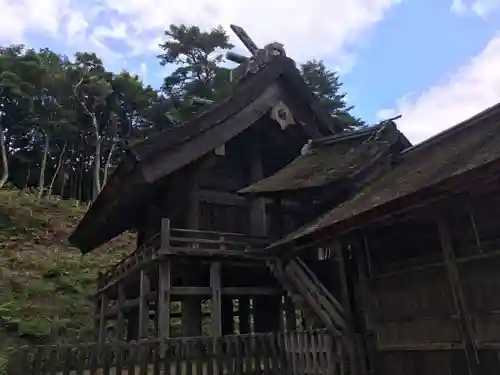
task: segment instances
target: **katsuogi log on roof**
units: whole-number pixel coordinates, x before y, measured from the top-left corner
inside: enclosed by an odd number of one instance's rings
[[[263,116],[268,116],[277,107],[287,107],[293,116],[294,124],[282,126],[282,130],[302,139],[304,143],[309,138],[320,137],[344,130],[344,126],[338,119],[332,118],[303,80],[293,60],[282,56],[274,56],[271,60],[251,71],[241,78],[228,98],[212,106],[206,111],[189,122],[134,146],[129,150],[113,175],[69,239],[72,244],[78,247],[85,253],[106,242],[126,230],[133,228],[137,221],[137,213],[149,193],[154,183],[210,153],[244,131]]]
[[[331,237],[379,218],[415,205],[423,204],[451,192],[466,188],[482,177],[488,176],[491,172],[500,170],[500,103],[418,145],[405,150],[398,159],[398,163],[392,170],[361,190],[359,194],[270,246],[275,247],[297,240],[307,241],[308,236],[325,232]]]
[[[241,190],[240,194],[267,195],[289,191],[294,192],[299,190],[319,188],[334,182],[342,183],[356,178],[384,157],[392,153],[397,153],[411,145],[404,135],[398,131],[394,123],[391,121],[354,131],[345,131],[335,135],[314,139],[304,148],[304,153],[287,166],[270,176]]]

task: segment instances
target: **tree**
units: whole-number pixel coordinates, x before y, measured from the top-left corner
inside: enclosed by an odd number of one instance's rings
[[[73,96],[80,105],[84,116],[90,120],[90,132],[93,136],[94,149],[93,162],[93,197],[95,199],[102,189],[101,170],[101,165],[103,133],[111,120],[111,115],[106,107],[108,97],[112,94],[111,74],[104,69],[102,62],[94,53],[77,53],[73,71],[74,77],[78,78],[76,83],[73,87]]]
[[[229,83],[229,76],[226,69],[220,66],[225,61],[223,52],[234,47],[230,42],[226,31],[220,26],[208,32],[201,31],[199,27],[183,25],[171,25],[165,32],[168,40],[160,46],[164,52],[158,56],[161,66],[172,64],[178,66],[170,75],[165,78],[162,89],[178,112],[179,116],[183,119],[193,113],[192,103],[188,100],[190,96],[198,96],[208,99],[218,99],[218,91],[223,91]]]
[[[37,77],[33,73],[39,70],[39,64],[35,55],[30,51],[25,52],[23,45],[15,45],[7,48],[0,48],[0,150],[2,162],[2,173],[0,177],[0,188],[4,186],[9,177],[8,147],[9,143],[6,138],[10,137],[19,125],[25,123],[25,118],[31,107],[35,87],[32,81]]]
[[[311,60],[300,65],[300,71],[303,78],[310,88],[319,98],[322,103],[329,111],[332,116],[338,117],[347,123],[351,126],[359,126],[363,124],[361,120],[350,115],[349,112],[353,107],[348,105],[345,100],[346,94],[341,91],[342,84],[337,73],[328,69],[322,61]]]

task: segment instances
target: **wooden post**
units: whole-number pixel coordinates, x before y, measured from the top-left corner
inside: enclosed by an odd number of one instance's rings
[[[267,228],[266,205],[264,198],[251,198],[249,204],[250,229],[252,235],[259,236],[267,236]],[[255,136],[252,145],[253,146],[249,168],[249,183],[252,184],[264,178],[262,159],[261,153],[260,140],[257,133]]]
[[[127,314],[127,341],[135,341],[139,339],[139,314],[138,312],[139,310],[137,306],[133,306],[135,307],[130,308]]]
[[[182,318],[182,331],[184,336],[189,337],[201,336],[201,323],[202,319],[201,308],[202,297],[195,295],[184,295],[182,298],[182,308],[181,312]],[[189,285],[193,285],[200,280],[195,272],[196,270],[186,266],[185,276],[183,274],[183,280]]]
[[[171,262],[169,258],[164,260],[161,260],[159,264],[158,280],[157,312],[157,320],[158,330],[157,335],[159,339],[170,338],[170,311],[171,289]]]
[[[284,296],[284,300],[285,322],[285,327],[287,332],[292,332],[296,331],[297,326],[296,328],[297,323],[296,320],[296,314],[295,307],[292,300],[291,299],[286,293]]]
[[[233,303],[232,296],[228,295],[221,295],[221,313],[222,335],[230,335],[234,333],[234,326],[233,321],[234,323]]]
[[[106,336],[105,338],[107,325],[106,315],[105,317],[107,307],[108,307],[107,299],[104,292],[100,294],[100,309],[99,320],[98,341],[99,345],[103,344],[105,342]]]
[[[210,284],[212,292],[211,303],[211,310],[212,333],[213,337],[218,337],[222,336],[221,306],[221,265],[219,261],[215,261],[211,263],[210,270]]]
[[[140,286],[139,309],[139,327],[138,331],[139,335],[139,339],[146,338],[148,335],[149,311],[149,302],[147,298],[150,290],[150,282],[149,277],[144,269],[141,269],[140,274]]]
[[[170,247],[170,220],[167,218],[162,218],[161,223],[161,252],[164,253],[168,253],[169,245]]]
[[[241,334],[245,334],[250,333],[250,301],[248,297],[240,297],[238,300],[238,305],[239,327],[239,333]]]
[[[356,366],[360,360],[364,360],[364,350],[360,347],[356,350],[355,331],[352,313],[350,295],[346,271],[346,265],[344,257],[342,244],[339,239],[333,243],[332,249],[337,258],[338,270],[341,286],[342,300],[342,304],[346,314],[346,320],[348,327],[350,337],[346,337],[348,344],[349,356],[351,357],[349,362],[350,366],[350,374],[355,375],[359,373],[357,366]],[[357,359],[356,351],[357,352],[361,355]]]
[[[369,361],[371,373],[377,374],[382,371],[381,366],[380,354],[377,345],[377,340],[374,334],[374,323],[371,316],[372,310],[372,299],[375,298],[370,288],[369,277],[372,273],[371,268],[369,249],[366,235],[363,235],[363,241],[360,251],[356,251],[356,263],[358,275],[357,295],[356,295],[358,307],[357,311],[362,315],[363,319],[360,323],[363,327],[361,329],[366,349],[366,353]]]
[[[118,282],[117,289],[117,310],[118,308],[117,317],[117,339],[122,342],[125,338],[125,319],[124,315],[125,293],[124,288],[122,282]]]
[[[461,333],[468,367],[470,375],[478,375],[483,373],[479,362],[477,350],[475,346],[474,333],[470,316],[467,310],[467,306],[461,283],[456,261],[450,232],[448,222],[443,217],[438,216],[438,229],[448,278],[456,310],[460,323]]]

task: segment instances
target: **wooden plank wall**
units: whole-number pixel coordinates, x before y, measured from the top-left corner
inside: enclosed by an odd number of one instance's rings
[[[449,247],[452,253],[451,258],[445,262],[444,252],[440,258],[430,257],[429,246],[422,251],[425,256],[409,261],[402,256],[395,264],[391,271],[372,269],[371,273],[358,281],[358,289],[366,289],[362,310],[367,322],[367,329],[375,334],[378,368],[384,375],[457,374],[500,374],[500,281],[500,221],[497,216],[500,211],[500,196],[498,188],[490,191],[462,196],[445,211],[446,231],[450,236]],[[423,234],[417,230],[407,236],[417,243]],[[404,253],[406,243],[393,241],[392,246]],[[378,250],[391,246],[390,242],[376,244]],[[446,241],[441,238],[442,246],[446,248]],[[434,230],[436,236],[443,231]],[[395,224],[393,231],[399,231]]]

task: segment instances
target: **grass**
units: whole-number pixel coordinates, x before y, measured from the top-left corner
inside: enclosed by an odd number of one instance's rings
[[[133,235],[125,234],[82,258],[78,250],[68,244],[67,237],[85,212],[85,208],[75,201],[64,201],[52,199],[37,200],[35,195],[10,189],[1,189],[0,195],[0,370],[4,358],[11,348],[24,344],[53,343],[66,343],[89,340],[92,336],[92,323],[93,305],[89,298],[95,290],[95,279],[98,272],[117,262],[125,255],[133,250]]]

